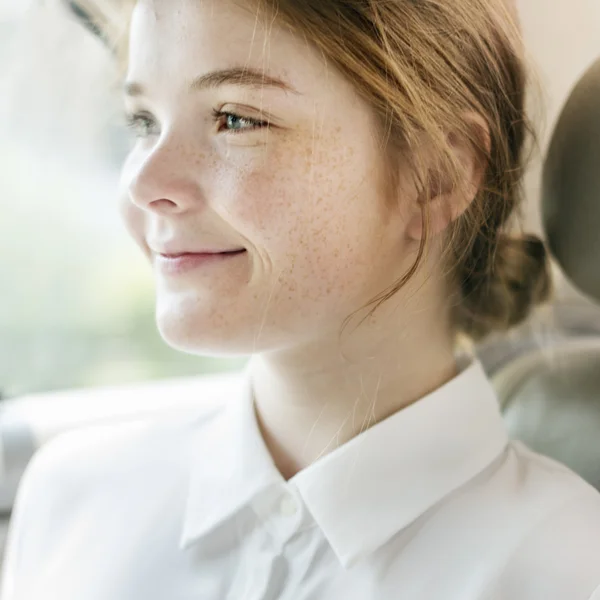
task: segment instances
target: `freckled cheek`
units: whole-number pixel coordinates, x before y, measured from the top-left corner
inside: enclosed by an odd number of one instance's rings
[[[359,192],[364,175],[364,165],[341,164],[336,151],[323,151],[315,155],[309,147],[271,153],[271,159],[252,170],[247,170],[243,176],[231,174],[229,181],[229,211],[238,221],[239,230],[254,244],[265,251],[274,262],[316,283],[321,282],[325,288],[350,280],[361,262],[365,219],[364,207],[358,204],[365,196]],[[238,180],[232,185],[233,177]]]
[[[294,169],[286,168],[276,164],[270,163],[240,175],[230,178],[228,185],[227,209],[239,222],[239,226],[248,237],[257,244],[268,246],[271,242],[285,238],[296,237],[301,234],[302,224],[312,215],[308,202],[305,178]]]

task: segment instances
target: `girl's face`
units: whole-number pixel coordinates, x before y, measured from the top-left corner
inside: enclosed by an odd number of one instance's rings
[[[306,345],[314,347],[338,333],[344,319],[403,275],[408,264],[404,219],[386,200],[382,157],[372,114],[350,84],[311,47],[274,23],[264,28],[251,8],[231,0],[140,0],[133,15],[125,102],[137,139],[123,169],[122,212],[128,229],[153,265],[156,281],[158,327],[167,342],[178,349],[201,354],[249,354]],[[204,262],[169,261],[160,254],[193,253],[208,249],[221,251],[243,249],[243,253]]]

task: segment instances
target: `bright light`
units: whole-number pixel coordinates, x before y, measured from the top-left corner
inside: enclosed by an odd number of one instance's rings
[[[0,21],[8,21],[22,18],[23,16],[30,7],[32,3],[32,0],[0,0]]]

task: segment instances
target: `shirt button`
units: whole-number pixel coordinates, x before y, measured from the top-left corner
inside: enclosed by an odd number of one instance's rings
[[[282,499],[280,506],[280,511],[283,516],[290,517],[294,515],[298,511],[298,507],[296,501],[291,497],[287,496]]]

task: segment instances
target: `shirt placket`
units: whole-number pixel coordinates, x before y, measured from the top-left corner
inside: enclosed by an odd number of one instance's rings
[[[282,597],[288,578],[288,564],[284,554],[285,546],[301,527],[305,513],[301,498],[293,488],[283,485],[276,485],[256,496],[250,505],[257,520],[257,525],[253,541],[245,550],[243,574],[238,577],[230,593],[228,600],[276,600]]]

